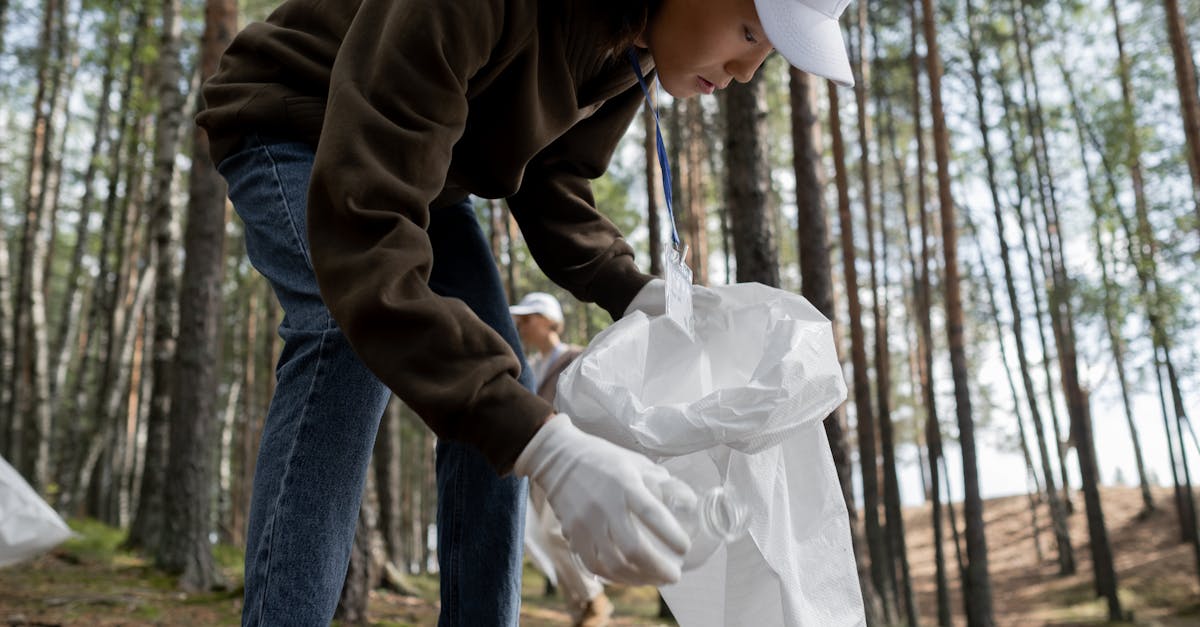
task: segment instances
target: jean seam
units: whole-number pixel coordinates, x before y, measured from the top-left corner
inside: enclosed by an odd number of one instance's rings
[[[268,540],[265,544],[266,559],[259,569],[262,573],[261,592],[257,602],[260,621],[264,613],[271,575],[271,558],[274,552],[274,544],[279,536],[276,532],[275,523],[279,513],[280,504],[288,487],[288,480],[292,467],[297,461],[295,457],[300,434],[309,415],[310,402],[317,381],[321,378],[329,331],[322,331],[320,337],[316,362],[313,369],[313,374],[305,394],[305,401],[302,407],[287,459],[287,463],[280,481],[280,489],[271,511]]]
[[[313,265],[310,253],[306,245],[307,241],[307,234],[300,233],[292,213],[292,206],[287,196],[283,191],[283,178],[279,171],[278,163],[272,154],[269,145],[262,144],[263,152],[270,164],[271,170],[277,184],[276,186],[287,223],[299,250],[305,261],[308,270],[315,275],[315,269]],[[327,319],[327,326],[332,326],[331,315]]]

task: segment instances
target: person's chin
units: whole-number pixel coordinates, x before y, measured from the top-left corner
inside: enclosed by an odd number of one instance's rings
[[[690,84],[686,81],[673,80],[669,77],[660,77],[661,88],[676,99],[685,99],[697,96],[700,92],[697,85]]]

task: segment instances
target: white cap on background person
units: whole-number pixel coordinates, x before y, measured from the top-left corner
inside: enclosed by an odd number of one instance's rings
[[[510,307],[510,314],[516,316],[520,315],[539,314],[559,325],[563,324],[564,320],[561,307],[557,299],[548,293],[540,292],[533,292],[528,294],[516,305]]]
[[[829,79],[846,86],[852,86],[854,82],[844,40],[838,20],[851,0],[755,0],[757,10],[760,21],[770,42],[790,64],[801,70]]]

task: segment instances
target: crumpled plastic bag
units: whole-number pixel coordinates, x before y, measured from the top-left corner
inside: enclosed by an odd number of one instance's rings
[[[72,536],[72,532],[52,508],[45,502],[7,461],[0,457],[0,567],[11,565],[33,557],[57,545]]]
[[[599,334],[560,377],[555,401],[580,429],[650,456],[701,493],[719,484],[744,504],[750,522],[746,535],[721,547],[705,564],[684,574],[680,582],[660,590],[683,627],[716,625],[793,626],[862,625],[865,621],[846,507],[821,419],[846,399],[847,392],[829,321],[801,296],[755,283],[713,287],[720,302],[696,308],[694,339],[666,316],[627,315]]]

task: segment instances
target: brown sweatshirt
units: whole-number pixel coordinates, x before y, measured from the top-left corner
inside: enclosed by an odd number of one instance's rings
[[[507,200],[535,259],[548,276],[583,301],[598,303],[617,318],[649,278],[635,267],[632,250],[612,223],[596,210],[589,181],[603,174],[618,142],[641,104],[642,95],[626,56],[604,54],[599,0],[288,0],[263,23],[250,24],[233,41],[203,92],[207,107],[196,119],[210,136],[214,162],[219,163],[247,133],[302,139],[317,147],[308,195],[308,233],[312,260],[322,297],[361,360],[441,437],[477,445],[498,472],[505,473],[552,410],[550,405],[518,384],[519,363],[506,342],[458,299],[436,296],[427,285],[433,258],[426,230],[430,212],[470,194]],[[645,51],[639,51],[643,71],[653,66]]]

